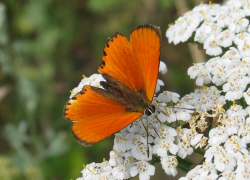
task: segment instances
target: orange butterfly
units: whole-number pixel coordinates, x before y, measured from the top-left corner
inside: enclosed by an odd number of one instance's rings
[[[68,120],[74,122],[71,129],[74,137],[83,145],[86,146],[94,144],[112,135],[130,124],[145,113],[147,116],[154,112],[155,108],[151,103],[154,95],[159,69],[159,63],[161,43],[161,37],[159,28],[152,25],[142,25],[135,28],[130,35],[130,41],[128,41],[126,37],[120,33],[117,33],[108,39],[102,54],[102,62],[98,70],[99,73],[103,76],[106,81],[101,81],[100,83],[104,89],[91,86],[85,85],[82,90],[67,102],[64,108],[64,112],[63,116]]]

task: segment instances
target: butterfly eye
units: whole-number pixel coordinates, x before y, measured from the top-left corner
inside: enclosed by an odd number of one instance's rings
[[[144,113],[148,116],[149,116],[155,112],[155,106],[152,104],[150,104],[144,111]]]

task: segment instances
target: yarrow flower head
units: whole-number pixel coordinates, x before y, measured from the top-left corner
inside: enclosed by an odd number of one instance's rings
[[[188,70],[188,74],[191,79],[196,79],[196,84],[199,86],[209,85],[207,87],[197,90],[193,93],[185,95],[181,100],[195,107],[197,111],[192,115],[191,119],[188,123],[190,127],[199,132],[203,132],[201,139],[207,140],[203,166],[199,165],[195,168],[187,173],[186,177],[180,178],[184,180],[193,179],[202,179],[203,177],[222,180],[238,178],[249,179],[249,168],[245,165],[240,166],[242,158],[249,154],[248,144],[249,142],[249,128],[246,120],[250,114],[250,96],[249,89],[250,77],[249,79],[250,69],[249,63],[250,55],[250,33],[249,18],[248,19],[250,5],[249,1],[243,0],[227,0],[224,5],[220,5],[211,3],[207,4],[201,4],[188,13],[184,14],[183,19],[188,18],[191,14],[195,14],[199,19],[199,25],[195,28],[187,41],[203,45],[207,55],[214,56],[206,62],[193,64]],[[169,38],[169,42],[179,42],[175,40],[177,34],[171,33],[180,26],[177,22],[171,25],[166,34]],[[183,146],[184,142],[180,140],[179,147]],[[210,131],[206,128],[211,126]],[[172,35],[171,39],[168,35]]]

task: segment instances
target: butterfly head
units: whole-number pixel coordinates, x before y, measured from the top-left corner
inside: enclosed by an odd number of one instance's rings
[[[155,109],[156,109],[154,105],[152,104],[148,105],[148,106],[144,111],[144,115],[145,113],[148,117],[149,116],[154,113],[155,113]]]

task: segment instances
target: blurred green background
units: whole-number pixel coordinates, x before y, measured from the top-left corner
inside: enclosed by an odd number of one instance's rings
[[[64,180],[75,179],[81,176],[82,164],[87,164],[93,162],[102,162],[103,158],[109,159],[109,153],[113,145],[113,137],[90,147],[84,147],[77,143],[71,134],[70,129],[72,123],[65,120],[62,116],[64,106],[70,95],[70,90],[77,86],[81,79],[83,74],[87,76],[96,73],[101,60],[102,51],[108,37],[112,36],[115,32],[121,32],[128,37],[133,28],[142,24],[153,24],[161,27],[162,33],[162,51],[161,60],[167,64],[168,73],[159,77],[166,85],[160,90],[168,90],[176,92],[182,96],[195,90],[194,81],[189,79],[187,72],[188,67],[193,64],[192,54],[186,44],[177,45],[169,44],[165,36],[168,24],[173,23],[183,11],[191,9],[201,2],[196,0],[138,0],[134,1],[124,0],[1,0],[0,5],[0,127],[0,180],[28,179],[26,180]],[[151,179],[169,178],[158,164],[155,176]]]

